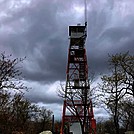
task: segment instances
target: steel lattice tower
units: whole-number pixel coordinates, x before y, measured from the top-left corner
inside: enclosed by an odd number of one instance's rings
[[[61,134],[69,134],[70,132],[69,128],[72,123],[77,122],[81,123],[83,126],[84,131],[88,134],[96,134],[96,122],[94,118],[93,110],[92,106],[92,102],[89,98],[89,91],[90,87],[88,77],[88,69],[87,58],[86,54],[85,43],[87,35],[87,23],[84,24],[86,25],[80,26],[82,25],[73,26],[69,26],[69,35],[70,43],[68,53],[68,60],[66,76],[66,77],[65,98],[63,107],[62,126],[61,130]]]

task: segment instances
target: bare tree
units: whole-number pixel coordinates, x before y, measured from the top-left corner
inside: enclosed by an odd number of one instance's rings
[[[13,103],[16,95],[17,98],[19,95],[18,93],[21,93],[25,90],[28,90],[28,87],[24,86],[23,82],[22,81],[21,73],[20,68],[21,68],[21,64],[25,58],[13,58],[12,55],[5,56],[7,55],[4,52],[0,54],[0,106],[1,106],[0,110],[0,114],[3,119],[4,122],[5,120],[5,123],[3,123],[5,130],[4,128],[5,133],[9,133],[12,130],[13,126],[13,118],[12,118],[15,113],[15,109],[13,109]],[[17,94],[16,90],[17,91],[19,91]],[[14,97],[14,93],[16,94]],[[2,120],[1,121],[2,123]]]
[[[132,95],[134,98],[134,55],[130,55],[129,52],[123,54],[119,53],[121,54],[117,54],[113,56],[112,55],[112,59],[117,61],[118,62],[118,66],[119,66],[121,71],[124,76],[123,83],[124,81],[125,86],[123,87],[123,91],[124,90],[126,94]]]
[[[0,90],[8,89],[19,90],[26,89],[24,90],[29,89],[25,86],[24,85],[21,80],[22,80],[20,68],[19,64],[23,62],[24,58],[13,58],[12,55],[6,56],[6,54],[5,53],[1,53],[0,56]]]
[[[9,112],[11,101],[10,100],[11,94],[9,92],[5,91],[1,90],[3,91],[0,91],[0,131],[3,133],[9,133],[11,131],[10,122],[10,112]],[[10,127],[7,127],[8,126]]]
[[[12,55],[8,55],[7,57],[5,53],[1,53],[0,56],[0,132],[2,131],[3,134],[8,134],[16,131],[17,132],[21,131],[26,133],[31,134],[37,133],[44,129],[50,128],[50,120],[52,112],[52,111],[40,107],[32,103],[24,97],[24,90],[28,90],[28,86],[27,88],[23,83],[23,80],[21,70],[21,64],[25,58],[13,58]]]
[[[102,92],[104,93],[108,93],[109,94],[105,95],[105,99],[103,100],[105,104],[106,104],[108,109],[110,109],[114,117],[114,121],[116,130],[116,134],[119,134],[119,122],[118,115],[119,117],[118,109],[118,105],[120,98],[122,98],[121,90],[122,90],[119,84],[120,80],[119,77],[121,77],[117,74],[119,74],[117,70],[117,66],[115,63],[112,71],[114,73],[110,76],[106,76],[106,75],[102,77],[103,85],[101,85]]]
[[[52,113],[54,113],[50,110],[48,110],[44,107],[40,107],[39,112],[39,120],[41,128],[41,132],[45,130],[51,130],[52,126],[51,128],[52,122],[51,124],[52,120]]]
[[[115,128],[113,120],[111,118],[107,119],[107,120],[102,117],[99,117],[97,120],[97,134],[102,134],[107,133],[114,134],[115,133],[115,129],[113,128]]]
[[[122,99],[122,100],[119,104],[119,114],[120,112],[119,117],[120,123],[125,131],[125,132],[128,131],[134,131],[134,115],[133,117],[134,113],[134,99],[131,97],[126,98]]]
[[[31,119],[31,112],[33,108],[33,106],[29,101],[25,99],[22,93],[17,93],[14,95],[13,95],[9,92],[5,91],[1,91],[0,94],[0,120],[0,128],[2,129],[2,133],[11,133],[13,131],[26,131],[28,127],[28,123]]]
[[[24,131],[27,129],[25,128],[28,122],[28,120],[29,122],[31,118],[30,114],[32,110],[32,104],[26,99],[25,99],[23,95],[25,94],[19,93],[20,94],[16,93],[13,98],[12,100],[12,104],[10,108],[12,120],[14,125],[14,129],[18,131],[20,128],[22,132],[23,131]]]
[[[116,54],[118,55],[114,55],[110,56],[109,61],[110,73],[101,77],[102,81],[101,85],[100,83],[100,87],[102,90],[103,97],[104,96],[102,101],[106,104],[107,107],[110,111],[114,119],[115,128],[116,130],[116,134],[119,134],[119,114],[120,116],[119,109],[119,103],[121,103],[122,99],[128,95],[128,94],[131,95],[133,94],[133,74],[132,70],[133,71],[131,67],[133,63],[134,58],[132,57],[134,56],[129,56],[126,54]]]

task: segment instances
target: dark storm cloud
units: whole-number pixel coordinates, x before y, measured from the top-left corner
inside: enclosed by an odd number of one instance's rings
[[[67,8],[67,7],[63,5],[63,7],[58,5],[58,3],[39,0],[41,1],[34,1],[31,5],[31,7],[25,7],[21,10],[17,12],[12,12],[12,16],[10,19],[6,19],[1,22],[11,27],[13,31],[12,33],[9,33],[7,38],[3,39],[2,35],[1,38],[1,43],[6,46],[11,48],[13,52],[16,56],[27,56],[27,60],[32,60],[36,65],[37,63],[39,68],[35,68],[33,72],[27,70],[27,67],[24,67],[24,75],[26,76],[26,80],[27,79],[39,81],[42,79],[42,81],[49,80],[63,79],[63,75],[62,75],[65,69],[66,63],[65,59],[67,54],[67,53],[64,48],[67,48],[66,41],[67,43],[67,27],[63,29],[61,29],[63,20],[60,20],[60,18],[57,18],[58,9],[58,7],[61,12]],[[20,19],[22,19],[23,23],[24,23],[22,28],[21,24],[21,22],[19,27],[12,27],[16,24],[16,20],[18,20],[18,24]]]
[[[113,54],[125,52],[129,51],[132,55],[134,52],[134,46],[133,48],[134,40],[134,31],[132,30],[134,27],[134,21],[133,16],[134,18],[134,12],[131,0],[126,2],[127,1],[112,0],[114,1],[102,1],[98,4],[94,1],[91,2],[92,11],[91,9],[90,12],[88,16],[89,25],[88,26],[88,31],[87,50],[88,54],[89,66],[91,70],[98,74],[106,73],[107,69],[107,66],[108,54]]]
[[[23,69],[23,73],[25,80],[30,83],[28,85],[35,88],[33,90],[37,90],[37,92],[32,92],[32,90],[27,95],[32,101],[37,102],[41,102],[51,103],[55,102],[60,103],[59,99],[55,96],[51,101],[43,87],[38,86],[45,82],[44,86],[48,83],[53,83],[59,80],[64,81],[66,77],[66,73],[67,57],[69,42],[68,37],[68,25],[75,25],[78,23],[83,22],[84,18],[83,17],[84,13],[80,9],[85,3],[81,0],[27,0],[28,4],[24,3],[17,6],[11,6],[11,3],[16,3],[17,1],[12,0],[4,1],[0,1],[0,47],[1,51],[5,51],[14,55],[14,57],[27,57],[24,63]],[[88,58],[88,62],[90,71],[94,71],[96,75],[106,72],[108,54],[112,54],[129,51],[133,54],[134,52],[133,46],[134,42],[134,15],[133,0],[109,0],[89,0],[88,3],[88,37],[86,41],[87,54]],[[34,86],[33,82],[37,82],[36,86]],[[19,0],[20,2],[23,0]],[[76,8],[72,8],[75,6]]]
[[[47,6],[47,10],[43,5],[47,4],[41,1],[40,10],[35,10],[28,15],[28,19],[30,15],[31,17],[32,23],[29,30],[26,34],[27,39],[30,45],[28,47],[29,52],[34,55],[35,60],[35,64],[38,64],[39,68],[36,74],[36,70],[32,73],[27,73],[26,78],[37,81],[50,81],[61,80],[65,79],[65,73],[67,60],[68,40],[67,41],[68,33],[68,26],[71,22],[67,20],[71,19],[71,13],[69,13],[69,7],[72,3],[66,3],[62,4],[58,3],[52,7],[48,1]],[[133,34],[131,27],[133,27],[132,19],[130,18],[127,23],[132,23],[126,26],[126,22],[121,24],[115,23],[115,26],[111,23],[117,17],[114,12],[114,10],[117,10],[116,2],[114,1],[110,3],[106,3],[101,5],[101,1],[99,6],[96,2],[91,2],[91,5],[95,8],[91,10],[88,15],[88,21],[89,23],[88,28],[88,32],[89,36],[86,43],[87,49],[87,53],[89,61],[89,67],[97,74],[105,72],[107,67],[107,63],[108,54],[113,54],[119,52],[125,52],[129,50],[133,51],[131,50],[132,45],[128,44]],[[62,13],[64,10],[64,18],[57,14]],[[41,58],[36,52],[40,52]],[[124,21],[128,19],[124,17]],[[115,16],[115,18],[110,17]],[[67,15],[70,14],[70,17]],[[82,21],[81,19],[78,21]],[[66,21],[68,21],[67,25]]]
[[[51,83],[47,84],[35,82],[30,81],[32,82],[28,82],[29,86],[30,86],[33,88],[28,90],[30,91],[26,92],[25,93],[25,97],[29,99],[30,101],[34,103],[38,103],[51,104],[56,103],[61,105],[62,104],[62,100],[59,96],[58,98],[57,91],[59,86],[59,82],[57,81],[52,84]]]
[[[38,91],[42,89],[40,89],[36,90],[38,89],[35,89],[36,91],[31,90],[33,91],[32,95],[31,93],[28,94],[27,92],[25,96],[27,99],[28,97],[30,101],[34,103],[38,103],[41,102],[45,104],[54,104],[52,103],[62,104],[62,100],[58,97],[54,95],[53,96],[52,98],[52,93],[48,94],[43,91],[46,89],[43,89],[42,88],[43,93],[40,93],[40,91]]]

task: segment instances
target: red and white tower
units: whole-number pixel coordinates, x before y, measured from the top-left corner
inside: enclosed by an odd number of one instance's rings
[[[79,124],[80,127],[81,125],[81,133],[92,134],[96,134],[96,122],[94,118],[92,103],[90,99],[90,87],[88,77],[88,69],[87,58],[86,54],[85,43],[87,35],[87,23],[84,24],[86,25],[80,26],[82,25],[73,26],[69,26],[69,35],[70,43],[68,53],[68,61],[66,75],[66,79],[65,96],[63,108],[62,125],[61,130],[61,134],[67,134],[71,133],[70,131],[71,125],[75,123]]]

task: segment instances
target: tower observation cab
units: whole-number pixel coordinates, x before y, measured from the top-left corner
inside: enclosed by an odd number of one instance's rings
[[[83,134],[83,133],[90,134],[96,134],[96,122],[94,118],[92,103],[92,102],[89,96],[89,91],[90,89],[88,77],[88,69],[87,58],[86,54],[85,43],[87,35],[87,23],[84,24],[86,25],[81,26],[80,24],[76,26],[69,26],[69,39],[70,41],[68,53],[68,61],[66,73],[66,77],[65,96],[63,108],[62,122],[61,133],[62,134],[67,134],[71,133],[71,131],[75,134]],[[82,133],[79,132],[79,133],[72,129],[73,124],[77,124],[79,128],[80,128]]]
[[[70,45],[69,47],[68,64],[71,67],[68,67],[67,72],[67,84],[70,84],[71,81],[73,86],[72,88],[76,89],[77,88],[85,87],[85,85],[88,89],[89,88],[88,79],[88,71],[87,64],[85,64],[87,59],[86,58],[85,44],[86,36],[86,26],[81,26],[79,25],[75,26],[69,26]],[[68,86],[70,85],[66,85]]]
[[[81,41],[85,41],[86,37],[86,26],[80,26],[80,24],[76,25],[78,26],[69,26],[69,32],[70,40],[70,44],[71,46],[75,46],[80,47],[78,46],[83,47],[85,46],[81,46],[85,44],[83,43],[86,43]]]

